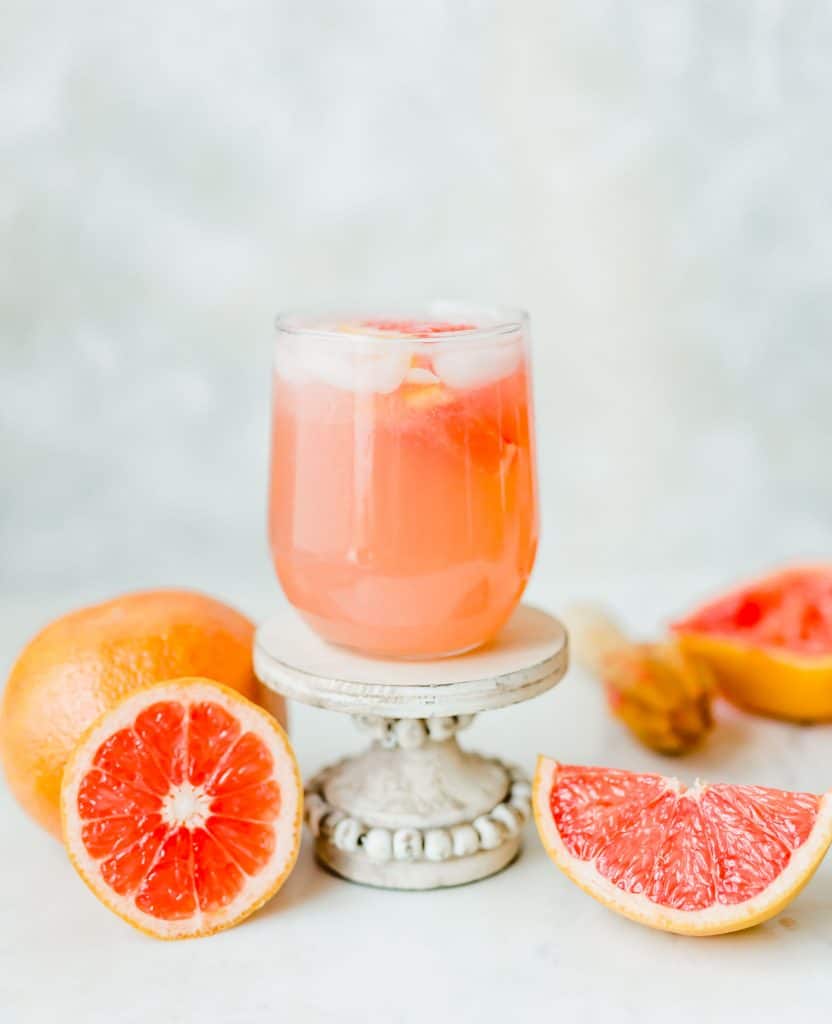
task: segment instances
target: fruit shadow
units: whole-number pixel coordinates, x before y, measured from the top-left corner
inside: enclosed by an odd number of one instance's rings
[[[829,724],[788,722],[764,717],[737,708],[722,699],[715,703],[716,726],[702,747],[686,756],[685,762],[689,769],[710,781],[724,781],[730,773],[735,776],[732,781],[751,783],[759,780],[754,777],[754,766],[764,761],[768,766],[782,761],[785,773],[782,784],[783,788],[799,788],[790,784],[789,764],[808,745],[808,753],[812,754],[832,736],[832,729]]]
[[[776,930],[782,938],[786,935],[811,939],[822,943],[828,947],[832,946],[829,923],[832,918],[832,863],[824,863],[814,877],[810,879],[805,890],[789,905],[769,923],[770,930]]]
[[[258,912],[257,917],[261,918],[291,912],[298,906],[319,898],[323,894],[334,886],[345,883],[339,879],[325,871],[316,860],[314,854],[314,845],[307,833],[304,838],[298,860],[290,876],[275,897],[271,900]]]
[[[832,945],[829,928],[829,922],[832,915],[832,871],[825,871],[809,881],[807,889],[773,918],[750,929],[709,937],[707,943],[716,942],[725,947],[744,946],[783,947],[786,942],[799,942],[803,947],[807,941],[818,942],[828,947]]]

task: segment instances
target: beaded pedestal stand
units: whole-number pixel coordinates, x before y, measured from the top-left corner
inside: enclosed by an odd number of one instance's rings
[[[455,658],[412,662],[377,660],[324,643],[290,611],[279,615],[258,628],[255,644],[255,671],[264,684],[291,699],[353,716],[373,740],[366,752],[330,765],[306,783],[306,821],[315,838],[317,858],[343,878],[375,886],[403,889],[427,889],[462,884],[489,876],[509,864],[520,850],[521,828],[530,815],[530,782],[520,770],[491,757],[469,752],[458,746],[457,737],[477,712],[497,709],[541,695],[561,679],[567,668],[567,636],[559,621],[539,609],[522,605],[496,639],[484,648]]]

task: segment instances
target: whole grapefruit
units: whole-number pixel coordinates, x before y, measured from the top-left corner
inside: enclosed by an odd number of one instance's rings
[[[128,594],[70,613],[52,622],[28,643],[13,666],[0,707],[0,755],[10,789],[26,813],[54,835],[60,837],[60,789],[64,765],[80,738],[99,716],[131,692],[148,685],[177,678],[199,676],[214,679],[250,699],[257,699],[258,685],[252,667],[253,624],[248,618],[216,599],[200,593],[173,589],[162,589]],[[283,719],[282,704],[271,708]]]

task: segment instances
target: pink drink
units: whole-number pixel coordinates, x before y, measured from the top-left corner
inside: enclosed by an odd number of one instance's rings
[[[280,319],[275,365],[269,530],[275,568],[288,598],[320,635],[331,642],[390,657],[432,657],[460,652],[486,642],[505,622],[522,595],[534,561],[537,539],[537,511],[527,344],[526,315],[466,312],[450,323],[429,317],[406,321],[292,317]]]

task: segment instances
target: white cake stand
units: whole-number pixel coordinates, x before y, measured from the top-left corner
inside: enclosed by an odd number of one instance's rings
[[[510,863],[520,850],[520,830],[530,814],[530,782],[520,770],[493,758],[464,751],[455,735],[469,724],[476,712],[498,709],[545,693],[563,677],[567,667],[567,635],[560,623],[542,610],[522,605],[498,637],[484,648],[455,658],[410,662],[379,660],[326,644],[290,610],[262,624],[255,636],[254,671],[265,685],[291,699],[352,715],[373,740],[366,752],[330,765],[306,783],[306,820],[316,840],[316,855],[325,865],[344,878],[369,885],[401,889],[429,889],[466,883],[492,875]]]

